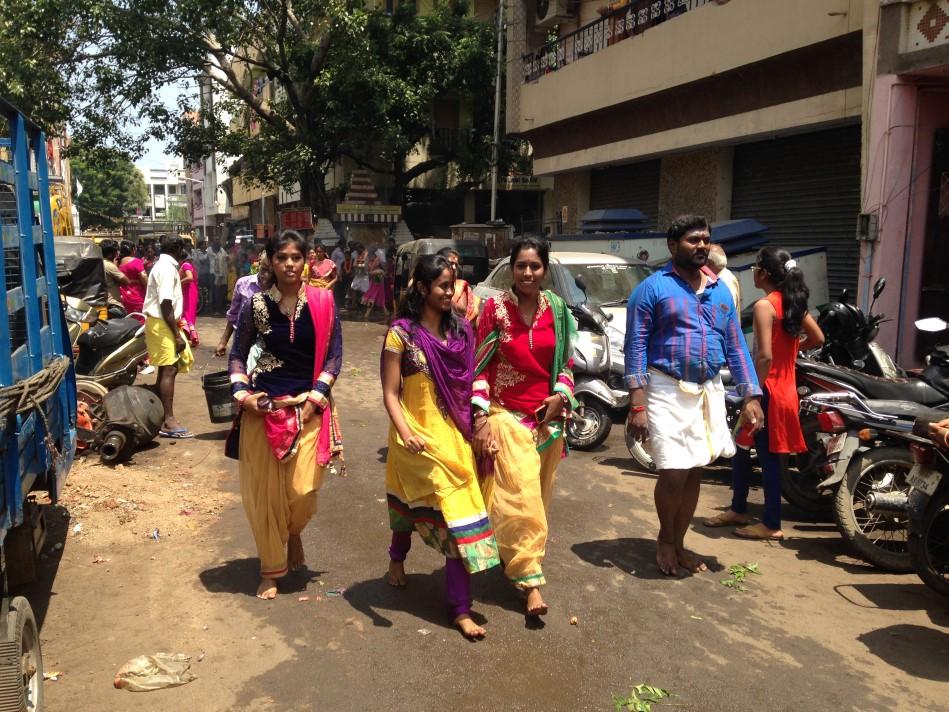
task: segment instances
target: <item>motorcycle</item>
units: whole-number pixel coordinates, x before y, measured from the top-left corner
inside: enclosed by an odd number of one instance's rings
[[[815,488],[833,500],[834,519],[847,543],[865,561],[885,570],[904,572],[912,569],[907,541],[908,523],[906,516],[897,512],[873,513],[867,504],[870,494],[904,494],[909,490],[908,477],[913,464],[908,445],[914,439],[912,435],[913,421],[920,417],[940,417],[941,412],[907,401],[868,400],[851,392],[815,393],[801,401],[802,414],[814,417],[819,432],[827,437],[824,462],[817,464],[817,471],[825,475]]]
[[[614,364],[610,354],[610,346],[606,333],[609,318],[598,308],[583,303],[572,308],[578,323],[578,334],[573,357],[574,393],[580,405],[572,412],[567,424],[566,439],[570,447],[579,450],[592,450],[604,442],[611,430],[614,418],[624,417],[629,404],[628,391],[623,387],[622,364]]]
[[[73,349],[78,391],[82,401],[84,393],[93,400],[100,401],[109,390],[118,386],[132,384],[147,356],[143,324],[132,315],[124,318],[103,321],[98,318],[98,311],[81,300],[67,297],[64,312]]]

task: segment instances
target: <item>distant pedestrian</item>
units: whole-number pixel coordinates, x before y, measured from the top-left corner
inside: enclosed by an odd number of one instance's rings
[[[112,239],[106,239],[99,244],[102,252],[106,286],[108,295],[108,313],[110,318],[127,316],[122,300],[121,288],[130,282],[117,265],[118,247]]]
[[[195,250],[190,255],[191,261],[195,268],[198,280],[198,286],[200,297],[200,313],[211,313],[213,310],[211,302],[211,286],[210,263],[207,248],[207,242],[202,240],[198,244]]]
[[[727,256],[722,246],[716,242],[710,245],[708,256],[708,266],[728,288],[732,295],[736,310],[740,320],[743,309],[740,284],[738,278],[728,267],[728,261]]]
[[[232,299],[226,315],[226,322],[224,330],[215,351],[215,356],[224,356],[227,351],[227,345],[237,325],[240,314],[253,295],[271,287],[273,276],[269,260],[264,252],[257,261],[257,272],[239,279],[235,284]]]
[[[784,537],[781,527],[781,485],[782,475],[781,454],[805,452],[807,448],[800,422],[795,370],[798,351],[822,347],[824,340],[822,331],[808,311],[809,292],[802,271],[787,251],[773,247],[766,247],[759,251],[753,270],[755,285],[767,295],[754,304],[755,365],[759,382],[763,384],[762,407],[766,415],[765,425],[754,437],[754,446],[761,466],[765,498],[763,522],[736,529],[735,535],[743,538],[780,540]],[[703,522],[706,526],[715,527],[733,524],[748,524],[747,499],[752,468],[750,450],[741,446],[732,459],[733,500],[730,509]]]
[[[334,455],[340,455],[342,446],[331,391],[342,365],[342,334],[332,295],[326,290],[305,286],[302,277],[307,245],[300,233],[286,231],[269,239],[266,250],[275,277],[273,286],[252,296],[241,312],[229,362],[233,394],[241,411],[227,443],[226,454],[238,458],[242,501],[257,547],[260,563],[259,599],[273,599],[277,593],[277,580],[306,562],[300,534],[317,510],[317,498],[325,468]],[[261,351],[256,369],[247,368],[251,348],[260,341]]]
[[[183,241],[178,235],[166,235],[161,238],[161,253],[149,274],[144,307],[146,317],[145,334],[150,364],[158,369],[155,390],[161,400],[165,412],[160,437],[180,439],[193,437],[192,433],[180,425],[174,414],[173,407],[176,375],[189,372],[193,360],[193,356],[179,329],[179,324],[183,311],[183,298],[179,270]]]
[[[375,307],[382,309],[384,321],[388,316],[388,312],[386,304],[385,284],[386,256],[384,250],[380,248],[372,253],[367,265],[368,287],[362,299],[362,303],[366,307],[363,319],[367,321]]]
[[[148,279],[142,259],[134,255],[134,245],[129,241],[122,241],[120,249],[119,269],[126,278],[128,282],[120,287],[121,300],[127,313],[142,313],[146,294],[146,288]]]
[[[450,619],[467,638],[481,638],[486,631],[471,619],[470,574],[499,565],[497,547],[479,487],[471,446],[471,398],[474,373],[474,335],[469,324],[453,315],[451,305],[453,275],[445,258],[427,255],[416,264],[412,291],[406,296],[386,336],[381,360],[383,399],[391,421],[386,469],[386,486],[391,534],[388,580],[392,586],[406,586],[404,562],[410,548],[412,531],[418,531],[424,542],[446,557],[445,599]]]
[[[470,322],[474,322],[477,318],[480,307],[480,300],[475,296],[469,283],[462,276],[462,265],[460,253],[454,247],[446,247],[439,250],[438,254],[445,256],[451,264],[455,279],[454,286],[453,307],[458,314]]]
[[[307,264],[304,273],[305,279],[310,286],[326,289],[333,290],[338,279],[335,262],[327,257],[325,249],[321,243],[317,243],[310,251]]]
[[[216,238],[212,238],[208,255],[211,281],[211,291],[212,313],[220,316],[224,311],[228,284],[229,264],[227,253],[221,246],[220,241]]]
[[[368,250],[357,242],[352,253],[354,264],[353,279],[351,285],[350,296],[353,307],[356,308],[361,304],[363,294],[369,289],[369,280],[367,268],[369,259]]]
[[[200,341],[196,325],[198,302],[198,289],[196,269],[190,261],[187,252],[183,250],[181,264],[179,270],[183,300],[183,309],[181,323],[184,330],[192,347],[198,346]]]
[[[629,298],[625,349],[625,370],[631,405],[626,428],[635,439],[648,440],[649,450],[658,471],[655,499],[660,526],[657,542],[657,564],[662,574],[676,575],[680,566],[694,573],[707,570],[707,565],[697,554],[685,548],[684,541],[698,501],[702,469],[720,456],[730,457],[736,452],[725,414],[725,391],[719,371],[728,364],[738,392],[745,400],[741,415],[755,432],[763,426],[764,417],[759,400],[761,392],[730,291],[706,266],[710,242],[709,226],[704,216],[684,215],[676,218],[668,230],[668,247],[672,257],[668,264],[639,284]]]

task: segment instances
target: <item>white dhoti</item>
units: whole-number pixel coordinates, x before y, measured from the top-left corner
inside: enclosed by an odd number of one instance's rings
[[[647,388],[648,448],[658,470],[680,470],[706,466],[720,457],[732,457],[735,452],[735,446],[727,423],[725,401],[725,390],[720,375],[702,384],[679,381],[661,372],[650,369]]]

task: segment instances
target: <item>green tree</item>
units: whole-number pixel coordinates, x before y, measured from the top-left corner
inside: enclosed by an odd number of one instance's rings
[[[178,152],[191,160],[215,153],[240,157],[233,170],[251,182],[288,187],[299,180],[305,202],[326,212],[325,175],[341,156],[393,176],[399,189],[417,176],[452,162],[464,181],[479,182],[489,169],[495,28],[470,17],[468,0],[438,0],[432,13],[420,16],[405,3],[392,15],[368,9],[361,0],[0,0],[4,27],[21,20],[32,28],[0,41],[24,43],[38,56],[31,76],[43,73],[43,61],[56,71],[54,86],[37,98],[19,68],[0,69],[0,92],[11,86],[23,95],[28,112],[35,107],[52,120],[68,119],[83,145],[133,145],[126,117],[134,114],[148,120],[148,134],[171,139]],[[221,98],[195,115],[195,98],[183,96],[174,110],[160,105],[156,87],[203,75]],[[467,119],[461,132],[435,131],[434,103],[444,98],[454,99]],[[420,143],[428,147],[427,159],[409,168],[407,159]],[[0,52],[0,65],[16,63],[16,52]],[[35,19],[37,15],[55,18],[48,28]]]
[[[74,179],[82,186],[82,190],[75,198],[82,228],[98,226],[107,227],[120,225],[125,217],[133,216],[137,209],[146,205],[148,200],[147,188],[141,173],[124,154],[102,150],[96,153],[97,160],[93,162],[82,158],[74,158],[71,163]]]

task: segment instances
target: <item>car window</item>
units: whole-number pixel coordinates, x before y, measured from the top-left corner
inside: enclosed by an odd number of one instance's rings
[[[512,273],[511,268],[509,264],[502,264],[493,274],[490,281],[490,287],[502,290],[506,290],[510,288],[513,282]]]
[[[636,287],[653,272],[648,266],[635,264],[597,263],[592,262],[583,264],[564,264],[560,266],[570,274],[564,280],[569,294],[564,295],[570,303],[579,303],[584,301],[584,293],[575,282],[578,275],[586,287],[585,292],[586,300],[593,304],[599,305],[625,302]]]

